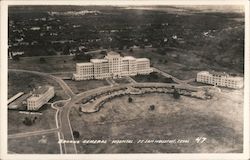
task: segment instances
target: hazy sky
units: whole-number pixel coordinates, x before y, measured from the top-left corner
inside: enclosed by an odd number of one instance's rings
[[[189,10],[194,10],[208,12],[244,12],[244,6],[240,5],[168,5],[170,6],[166,6],[166,10],[169,10],[169,7],[173,9],[172,7],[174,7],[176,11],[182,11],[182,9]],[[136,9],[157,10],[165,10],[164,7],[165,6],[130,6],[125,8]]]

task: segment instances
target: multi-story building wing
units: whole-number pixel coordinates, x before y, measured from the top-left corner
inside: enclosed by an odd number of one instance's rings
[[[110,77],[115,78],[119,78],[123,76],[133,76],[139,74],[148,74],[152,72],[153,72],[153,70],[150,66],[150,60],[146,58],[139,58],[137,59],[131,56],[129,56],[121,57],[119,53],[113,52],[108,52],[104,59],[92,59],[91,58],[90,63],[77,63],[76,66],[76,72],[77,73],[73,74],[73,79],[78,80],[97,79],[101,79]]]
[[[137,74],[137,63],[136,58],[135,58],[131,56],[126,56],[122,58],[121,71],[122,69],[122,76],[133,76]]]
[[[94,67],[93,63],[77,63],[76,66],[76,71],[75,78],[76,80],[87,79],[91,79],[95,78],[93,77],[94,73],[93,75],[94,71]]]
[[[243,77],[234,77],[229,75],[225,73],[212,72],[210,73],[206,71],[202,71],[202,72],[197,73],[197,82],[199,82],[219,86],[231,88],[242,88],[243,86]]]
[[[50,86],[45,86],[41,87],[37,88],[39,89],[35,89],[32,95],[32,96],[27,99],[27,110],[37,110],[50,100],[52,98],[53,98],[55,93],[54,92],[54,87]]]
[[[152,72],[152,69],[150,67],[150,60],[146,58],[138,58],[137,60],[136,58],[137,68],[137,74],[148,74]]]
[[[93,78],[97,79],[101,79],[105,78],[110,77],[109,69],[108,65],[109,66],[108,60],[104,59],[92,59],[90,60],[93,65]]]

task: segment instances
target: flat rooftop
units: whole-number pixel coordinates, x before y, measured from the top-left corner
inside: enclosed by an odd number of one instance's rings
[[[147,58],[137,58],[136,61],[149,61],[149,59]]]
[[[221,72],[211,71],[210,74],[217,76],[229,76],[227,73],[223,72]]]
[[[124,60],[135,60],[137,59],[131,56],[125,56],[121,59]]]
[[[78,63],[75,65],[80,66],[92,66],[94,64],[90,62],[85,62],[87,63]]]
[[[33,91],[32,96],[31,96],[27,99],[31,100],[35,100],[41,97],[44,93],[50,89],[54,88],[51,86],[45,85],[47,86],[40,86],[36,89]]]
[[[90,61],[94,63],[98,63],[107,62],[109,61],[106,59],[91,59]]]
[[[42,94],[46,92],[51,86],[46,86],[48,85],[44,86],[40,86],[33,91],[33,94]]]
[[[107,53],[107,55],[116,56],[120,56],[120,54],[116,52],[112,51],[111,51]]]

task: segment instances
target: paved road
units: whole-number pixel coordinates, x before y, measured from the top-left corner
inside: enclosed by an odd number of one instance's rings
[[[136,84],[137,82],[132,78],[128,76],[125,78],[131,83],[132,83]]]
[[[94,95],[101,92],[105,92],[110,90],[117,89],[123,87],[127,87],[135,85],[146,86],[168,85],[173,85],[177,87],[190,89],[194,89],[195,90],[199,88],[197,87],[196,87],[188,85],[182,81],[164,72],[157,69],[153,69],[156,71],[164,75],[165,76],[170,77],[179,84],[154,83],[135,83],[116,85],[110,86],[106,86],[86,91],[79,94],[75,95],[70,88],[63,80],[59,78],[46,73],[39,72],[35,71],[22,70],[14,69],[9,69],[9,71],[15,71],[31,73],[36,74],[54,79],[62,87],[65,92],[69,97],[65,102],[66,102],[63,107],[59,109],[57,116],[58,120],[57,121],[57,125],[60,129],[60,137],[65,140],[74,140],[73,134],[72,133],[72,129],[69,118],[70,109],[78,102],[82,100],[85,97],[92,95]],[[76,145],[72,143],[68,143],[64,144],[64,153],[71,154],[76,154],[77,152]]]
[[[43,134],[54,133],[59,131],[59,128],[54,128],[52,129],[45,130],[30,132],[20,133],[8,135],[8,139],[19,138],[30,136],[40,135]]]
[[[175,77],[165,72],[160,70],[161,69],[153,68],[153,71],[157,72],[161,74],[166,77],[171,78],[177,83],[183,83],[183,81],[179,79],[178,79]]]
[[[68,101],[59,112],[58,114],[59,122],[57,123],[60,123],[59,126],[61,130],[60,135],[62,135],[62,138],[66,140],[74,140],[70,123],[69,118],[69,112],[72,105],[69,105],[72,103],[72,99],[75,95],[69,87],[63,80],[59,78],[46,73],[39,72],[35,71],[24,70],[16,69],[9,69],[9,71],[22,72],[30,73],[39,75],[54,79],[62,88],[69,97]],[[66,143],[68,144],[65,144],[65,153],[73,153],[73,154],[77,153],[76,147],[75,144],[70,143]]]
[[[19,69],[9,69],[9,71],[22,72],[30,73],[39,75],[47,77],[55,80],[62,88],[67,94],[69,97],[70,95],[70,97],[75,95],[71,89],[62,79],[49,74],[50,73],[44,73],[36,71],[25,70]]]

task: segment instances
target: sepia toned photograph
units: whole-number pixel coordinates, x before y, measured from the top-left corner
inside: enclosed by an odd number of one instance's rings
[[[7,70],[7,107],[7,149],[8,155],[39,154],[75,154],[79,155],[88,154],[159,154],[194,153],[205,154],[244,153],[244,104],[244,94],[246,90],[245,50],[245,5],[237,5],[120,5],[8,5]]]

